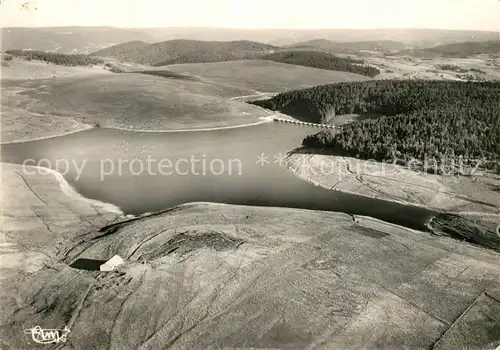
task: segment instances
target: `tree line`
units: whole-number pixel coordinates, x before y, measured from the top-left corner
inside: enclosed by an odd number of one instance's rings
[[[381,161],[396,161],[402,164],[415,160],[422,161],[426,160],[471,165],[478,159],[488,161],[481,166],[490,168],[498,166],[500,151],[500,82],[410,81],[380,80],[374,81],[345,83],[317,86],[312,88],[282,93],[268,100],[255,101],[251,103],[268,109],[281,111],[306,121],[321,122],[328,116],[341,114],[382,115],[375,119],[368,119],[340,126],[335,130],[325,131],[306,137],[303,141],[303,145],[327,150],[335,154]]]
[[[58,65],[75,66],[84,66],[104,64],[104,60],[98,58],[83,54],[64,54],[51,52],[28,50],[7,50],[6,53],[12,55],[12,56],[23,57],[27,60],[38,60],[53,63]]]
[[[377,68],[364,64],[359,60],[355,60],[348,58],[342,58],[327,53],[315,51],[285,51],[281,52],[277,52],[263,56],[259,59],[274,61],[277,62],[297,65],[322,69],[350,72],[373,77],[377,76],[380,72]]]

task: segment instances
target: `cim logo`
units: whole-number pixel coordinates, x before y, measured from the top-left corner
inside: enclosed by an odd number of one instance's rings
[[[56,344],[60,342],[66,342],[66,337],[69,332],[70,334],[70,330],[65,325],[64,329],[43,329],[39,326],[35,326],[34,328],[24,330],[24,334],[30,334],[33,341],[39,344],[52,344],[52,343]]]

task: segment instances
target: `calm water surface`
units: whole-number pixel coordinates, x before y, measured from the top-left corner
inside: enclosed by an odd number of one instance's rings
[[[3,161],[21,164],[28,159],[33,159],[32,164],[42,161],[41,165],[60,171],[65,175],[66,180],[84,196],[117,205],[127,214],[138,214],[155,211],[191,201],[204,201],[234,204],[287,207],[345,212],[353,214],[366,215],[413,228],[422,229],[424,221],[436,213],[421,208],[331,191],[312,185],[298,178],[279,163],[279,156],[300,145],[305,135],[318,132],[317,128],[300,127],[273,123],[267,123],[256,126],[208,131],[171,132],[139,132],[110,129],[94,129],[60,137],[2,146]],[[265,163],[256,163],[262,155]]]

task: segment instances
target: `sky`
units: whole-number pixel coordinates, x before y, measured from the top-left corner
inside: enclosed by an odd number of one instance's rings
[[[252,28],[358,28],[362,29],[379,28],[434,28],[439,29],[500,30],[500,0],[79,0],[0,0],[0,23],[1,27],[16,26],[103,26],[126,27],[167,27],[184,26],[207,27]]]

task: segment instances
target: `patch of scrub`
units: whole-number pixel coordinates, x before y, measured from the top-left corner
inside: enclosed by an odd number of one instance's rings
[[[457,239],[462,240],[495,250],[495,251],[500,252],[500,235],[498,232],[489,229],[480,224],[475,223],[470,220],[458,215],[443,213],[432,218],[427,224],[427,226],[434,234],[442,236],[448,236]]]
[[[184,255],[205,248],[212,249],[216,251],[231,250],[235,249],[245,242],[244,240],[228,236],[222,232],[201,232],[186,232],[178,233],[163,244],[156,248],[154,248],[150,251],[140,254],[137,258],[138,261],[146,261],[155,260],[164,256],[172,254]]]

